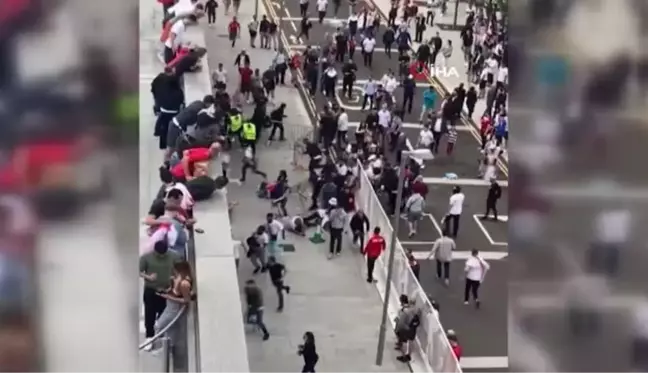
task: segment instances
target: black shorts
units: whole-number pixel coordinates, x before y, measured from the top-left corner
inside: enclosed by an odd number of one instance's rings
[[[479,89],[481,90],[485,89],[487,81],[485,79],[481,79],[483,80],[480,80],[479,85]]]
[[[488,85],[492,85],[494,81],[494,75],[490,73],[488,73],[486,77],[486,82],[487,80]]]
[[[249,93],[251,90],[251,83],[242,83],[240,87],[240,92],[244,94],[247,93]]]
[[[414,340],[416,336],[415,334],[416,333],[409,330],[401,330],[396,333],[398,343],[405,343]]]

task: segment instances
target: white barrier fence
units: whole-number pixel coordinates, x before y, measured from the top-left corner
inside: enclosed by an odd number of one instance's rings
[[[462,373],[461,367],[454,355],[444,330],[438,318],[432,311],[432,306],[425,292],[411,270],[405,252],[397,239],[395,247],[396,252],[394,257],[392,281],[392,295],[390,300],[390,309],[399,310],[399,296],[404,293],[410,299],[415,299],[418,306],[422,308],[424,313],[421,318],[421,324],[417,330],[416,343],[430,370],[437,373],[446,372]],[[356,203],[366,214],[372,226],[378,226],[388,245],[387,249],[376,263],[376,277],[385,280],[387,276],[389,254],[392,249],[389,245],[392,235],[396,234],[367,175],[362,169],[358,174],[360,183]]]

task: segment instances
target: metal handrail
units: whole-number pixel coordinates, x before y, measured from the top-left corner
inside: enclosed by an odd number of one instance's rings
[[[139,345],[139,350],[143,349],[155,342],[163,336],[169,329],[175,325],[175,324],[187,310],[188,306],[184,305],[178,312],[174,317],[169,324],[147,341]]]

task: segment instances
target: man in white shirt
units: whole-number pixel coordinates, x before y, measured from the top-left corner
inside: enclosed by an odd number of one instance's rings
[[[453,186],[452,194],[449,199],[449,207],[448,212],[444,218],[445,227],[449,233],[450,236],[456,239],[458,233],[460,217],[463,209],[463,205],[465,200],[465,195],[461,191],[461,186]]]
[[[429,125],[425,125],[420,132],[418,142],[418,146],[416,147],[423,148],[432,149],[432,146],[434,142],[434,137]]]
[[[176,4],[168,8],[167,12],[170,16],[175,17],[185,17],[194,14],[195,16],[198,10],[197,4],[198,6],[198,1],[188,0],[179,0]]]
[[[629,240],[633,221],[632,215],[629,210],[619,208],[600,211],[596,217],[593,229],[593,235],[595,239],[589,251],[589,268],[591,272],[604,274],[608,276],[613,276],[617,274],[620,260],[620,252],[627,244]]]
[[[488,263],[484,259],[480,257],[477,249],[471,249],[471,256],[466,261],[464,269],[465,277],[464,300],[464,304],[468,305],[472,295],[476,308],[480,308],[479,290],[480,286],[484,279],[486,274],[490,267]]]
[[[218,88],[223,87],[225,87],[227,83],[227,72],[224,68],[223,64],[219,62],[217,69],[212,72],[212,80],[214,81],[214,85]]]
[[[388,106],[384,105],[383,106],[378,112],[378,123],[384,132],[382,133],[386,133],[389,128],[391,124],[392,116],[391,111],[386,107]]]
[[[498,69],[498,65],[499,65],[497,61],[494,57],[490,57],[485,61],[485,65],[487,69],[486,77],[487,83],[489,86],[493,84],[494,83],[494,79],[497,75]]]
[[[343,147],[347,142],[347,136],[349,124],[348,114],[346,112],[343,108],[340,108],[339,113],[337,124],[337,136],[338,146]]]
[[[178,47],[182,44],[185,32],[186,32],[186,21],[183,19],[179,19],[173,23],[168,36],[164,43],[164,62],[167,64],[173,60],[177,51]]]
[[[371,68],[372,66],[373,54],[376,43],[376,41],[372,34],[368,36],[362,42],[362,50],[364,66]]]
[[[327,12],[328,0],[317,0],[316,7],[317,7],[319,23],[322,24]]]
[[[497,76],[497,81],[496,83],[498,88],[505,88],[508,84],[509,71],[508,67],[504,66],[503,66],[499,68]]]
[[[393,71],[390,68],[387,73],[382,77],[381,82],[386,92],[393,98],[394,94],[394,92],[398,86],[399,84],[397,80],[394,75]]]
[[[363,110],[364,112],[367,102],[369,102],[369,107],[370,111],[373,108],[375,95],[377,89],[377,85],[375,81],[370,77],[369,77],[368,81],[365,83],[364,88],[364,96],[361,110]]]

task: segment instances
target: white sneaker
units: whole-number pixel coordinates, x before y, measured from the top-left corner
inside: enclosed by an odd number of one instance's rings
[[[147,351],[151,351],[154,343],[150,343],[152,340],[152,338],[147,338],[145,341],[145,343],[149,343],[145,348],[144,346],[144,350]]]

